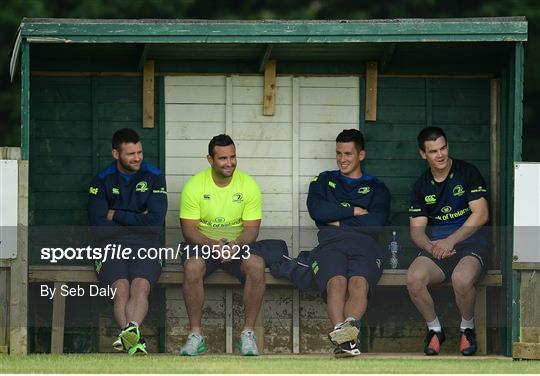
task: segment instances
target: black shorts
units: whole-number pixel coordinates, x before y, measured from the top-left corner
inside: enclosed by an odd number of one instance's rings
[[[99,282],[104,286],[111,285],[116,281],[120,279],[126,279],[130,282],[136,278],[144,278],[153,286],[159,279],[161,272],[161,265],[160,260],[138,259],[127,260],[117,259],[110,259],[103,263],[99,262],[96,262],[95,267]]]
[[[314,250],[312,268],[317,286],[322,297],[326,302],[326,289],[328,281],[333,277],[338,276],[342,276],[348,279],[354,276],[359,276],[363,277],[367,280],[370,291],[378,283],[383,271],[382,251],[378,245],[376,249],[357,246],[359,244],[347,244],[343,242],[340,244],[318,245]]]
[[[204,278],[206,278],[218,269],[222,269],[227,273],[236,277],[243,285],[245,282],[245,277],[242,273],[240,267],[243,260],[247,259],[253,255],[258,253],[259,242],[255,242],[248,245],[241,246],[239,249],[235,249],[231,254],[236,258],[228,262],[222,262],[218,255],[212,253],[212,246],[206,246],[196,245],[186,243],[182,243],[181,246],[182,251],[181,258],[184,264],[188,258],[202,259],[205,262],[206,270]]]
[[[456,247],[456,254],[449,258],[440,260],[433,257],[432,254],[424,250],[419,252],[417,257],[426,257],[430,259],[440,268],[444,275],[446,280],[450,279],[455,268],[461,259],[467,256],[475,257],[481,264],[482,271],[485,271],[490,258],[491,253],[489,251],[487,246],[474,244],[458,244]]]

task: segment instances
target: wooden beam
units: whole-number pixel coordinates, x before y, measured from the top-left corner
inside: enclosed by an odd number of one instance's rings
[[[514,342],[512,348],[512,357],[516,359],[540,359],[540,343]]]
[[[143,80],[143,128],[154,128],[154,100],[155,94],[154,90],[155,70],[155,65],[153,60],[149,60],[144,63]]]
[[[499,211],[500,195],[499,188],[500,154],[500,147],[499,143],[500,137],[500,85],[498,79],[491,79],[490,82],[490,167],[490,186],[491,198],[490,202],[491,206],[490,211],[492,224],[491,229],[491,233],[493,248],[493,255],[491,258],[489,267],[500,267],[500,250],[499,235],[497,230],[500,226]]]
[[[27,329],[28,321],[28,216],[28,177],[29,165],[28,160],[18,160],[18,170],[19,174],[18,179],[19,186],[17,235],[18,239],[17,252],[17,258],[12,261],[10,276],[10,311],[9,315],[10,319],[10,338],[9,342],[10,350],[10,354],[19,355],[26,355],[28,350]]]
[[[475,327],[477,342],[478,346],[477,351],[478,355],[486,355],[487,351],[487,332],[486,328],[487,320],[487,315],[486,286],[476,286],[476,295],[474,311]]]
[[[271,54],[272,48],[273,50],[273,45],[271,44],[267,44],[266,47],[265,52],[261,60],[259,67],[259,72],[261,72],[262,73],[264,71]]]
[[[273,116],[275,112],[276,83],[276,60],[269,60],[266,65],[265,69],[264,78],[264,94],[263,115],[268,116]]]
[[[365,115],[365,121],[377,121],[377,87],[378,73],[377,62],[368,62],[366,66],[366,92]]]
[[[534,262],[513,262],[512,265],[512,269],[517,270],[539,270],[540,272],[540,263]]]
[[[51,353],[63,353],[64,334],[65,314],[65,303],[66,297],[59,293],[63,284],[62,282],[55,282],[54,287],[56,292],[53,299],[52,333],[51,334]]]
[[[143,70],[144,66],[145,65],[149,49],[149,44],[147,43],[145,43],[141,51],[141,53],[137,67],[137,71],[139,71]]]

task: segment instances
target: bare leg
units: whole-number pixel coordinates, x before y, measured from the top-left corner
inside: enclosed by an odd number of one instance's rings
[[[184,273],[183,294],[190,325],[190,331],[198,333],[201,333],[201,326],[202,312],[204,300],[204,292],[203,279],[206,269],[204,260],[189,258],[184,264]]]
[[[245,310],[245,318],[244,329],[253,329],[262,304],[266,288],[265,275],[265,264],[263,259],[259,256],[255,255],[251,255],[248,259],[242,261],[240,268],[241,272],[246,278],[243,295],[243,299]]]
[[[463,318],[469,320],[473,318],[474,314],[474,307],[476,291],[475,284],[481,273],[481,264],[474,256],[466,256],[460,260],[453,272],[452,277],[452,283],[455,295],[457,305]]]
[[[368,292],[369,288],[367,280],[363,277],[359,276],[354,276],[349,279],[348,284],[348,290],[349,296],[345,304],[344,309],[344,314],[345,318],[349,317],[353,317],[357,320],[361,319],[365,312],[367,307],[367,300]]]
[[[147,315],[148,309],[148,298],[150,291],[150,284],[147,279],[141,278],[136,278],[131,282],[130,293],[130,297],[128,302],[126,306],[126,316],[127,322],[136,321],[140,326]]]
[[[345,299],[347,290],[347,279],[343,276],[333,276],[327,283],[326,289],[327,295],[326,309],[333,326],[344,321],[345,317],[344,316]]]
[[[445,278],[443,273],[440,269],[433,261],[426,257],[421,256],[416,258],[410,266],[407,273],[407,288],[412,301],[426,322],[434,321],[437,316],[435,312],[434,302],[427,288],[428,285],[437,284],[443,282]]]
[[[127,325],[128,321],[126,315],[126,307],[130,296],[129,283],[128,279],[118,279],[110,286],[114,289],[116,289],[115,297],[113,301],[114,309],[114,315],[115,319],[119,326],[123,329]]]

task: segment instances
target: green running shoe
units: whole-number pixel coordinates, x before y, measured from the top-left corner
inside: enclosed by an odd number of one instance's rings
[[[258,356],[259,352],[257,346],[255,333],[251,330],[243,330],[240,336],[239,349],[241,355],[246,356]]]
[[[148,355],[145,342],[142,338],[141,341],[129,349],[128,354],[132,356],[144,356]]]
[[[141,338],[140,334],[139,327],[131,323],[120,333],[119,338],[125,350],[129,350],[136,345],[139,344]],[[114,347],[114,342],[113,345]]]
[[[185,356],[194,356],[199,355],[203,353],[207,350],[207,346],[206,342],[204,338],[200,333],[190,332],[186,342],[180,351],[180,355]]]

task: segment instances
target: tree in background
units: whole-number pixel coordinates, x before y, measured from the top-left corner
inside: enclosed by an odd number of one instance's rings
[[[525,46],[524,130],[523,159],[530,161],[540,161],[540,128],[533,125],[540,123],[540,64],[534,63],[540,60],[540,46],[538,41],[540,20],[540,8],[535,0],[492,0],[488,2],[480,0],[449,0],[367,1],[335,0],[322,1],[312,0],[214,0],[211,7],[206,0],[100,0],[90,1],[62,0],[7,0],[0,10],[0,70],[2,74],[0,81],[0,145],[16,146],[20,144],[20,86],[18,78],[11,84],[9,76],[9,53],[19,25],[23,17],[88,18],[134,19],[138,18],[159,19],[238,19],[251,20],[274,19],[380,19],[407,18],[444,18],[526,16],[529,22],[529,41]]]

